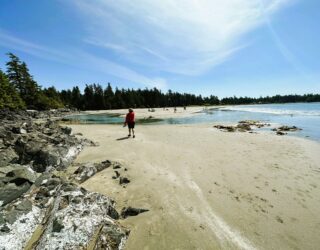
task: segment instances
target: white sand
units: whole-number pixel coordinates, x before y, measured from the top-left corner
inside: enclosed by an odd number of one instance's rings
[[[200,125],[153,125],[137,126],[135,139],[116,140],[127,135],[127,129],[114,125],[72,125],[73,131],[82,133],[86,137],[100,143],[100,147],[88,147],[78,156],[77,162],[98,162],[108,159],[120,162],[128,168],[128,172],[121,172],[131,179],[131,183],[126,188],[122,188],[117,181],[112,179],[113,169],[106,169],[83,184],[85,188],[114,197],[118,203],[118,210],[125,206],[131,206],[151,209],[146,213],[121,221],[130,228],[131,233],[125,249],[301,249],[316,249],[320,244],[320,154],[320,143],[292,137],[281,137],[271,134],[225,133],[212,128],[212,123]],[[186,113],[193,113],[190,109]]]
[[[147,110],[149,109],[139,109],[135,110],[134,108],[135,114],[137,119],[146,118],[150,117],[162,119],[167,118],[171,118],[188,117],[196,114],[200,112],[201,111],[203,111],[204,107],[198,106],[196,106],[192,107],[187,107],[185,111],[182,107],[177,107],[177,109],[175,113],[173,107],[164,108],[166,109],[160,108],[155,108],[153,113]],[[83,113],[94,114],[101,114],[105,113],[114,114],[119,114],[124,117],[128,112],[128,109],[119,109],[117,110],[110,110],[90,111],[86,111]],[[221,107],[223,106],[208,106],[207,109],[212,108],[216,108]]]

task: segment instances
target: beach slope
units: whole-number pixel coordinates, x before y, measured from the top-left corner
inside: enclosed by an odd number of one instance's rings
[[[73,131],[99,143],[100,147],[88,147],[78,157],[77,162],[99,162],[107,159],[118,161],[128,168],[127,177],[132,181],[124,188],[118,184],[118,180],[111,179],[114,169],[107,169],[99,173],[82,184],[87,189],[114,197],[118,203],[118,209],[127,206],[146,208],[151,211],[125,219],[122,223],[130,228],[131,233],[125,249],[315,249],[320,243],[319,233],[320,229],[320,143],[293,137],[282,137],[269,133],[250,134],[246,133],[226,133],[213,128],[211,123],[198,125],[146,125],[136,127],[136,139],[126,139],[127,129],[117,125],[71,125]]]

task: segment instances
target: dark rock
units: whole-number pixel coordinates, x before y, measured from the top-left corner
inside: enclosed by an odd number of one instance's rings
[[[116,210],[116,209],[110,206],[106,206],[108,207],[107,212],[108,215],[112,218],[116,220],[118,220],[120,218],[119,214]]]
[[[19,211],[15,210],[12,210],[8,211],[5,218],[6,222],[7,223],[11,224],[11,225],[17,221],[18,217],[22,215],[22,214],[24,214]]]
[[[122,244],[123,244],[123,240],[127,238],[129,234],[129,231],[123,228],[113,224],[107,222],[103,228],[97,242],[95,250],[96,249],[120,249]]]
[[[238,131],[242,132],[251,131],[251,129],[250,124],[244,123],[240,123],[235,127],[239,130]]]
[[[261,128],[265,126],[270,126],[270,124],[261,122],[260,121],[252,120],[246,120],[242,121],[239,121],[238,124],[245,124],[250,126],[254,126],[258,128]]]
[[[0,225],[2,225],[6,223],[5,219],[5,215],[0,211]]]
[[[113,169],[120,169],[121,167],[121,165],[117,164],[116,163],[113,167]]]
[[[107,160],[100,163],[86,163],[82,165],[79,166],[74,173],[73,178],[74,179],[80,183],[82,183],[97,173],[111,166],[112,163],[111,162]]]
[[[111,166],[112,162],[111,164],[111,161],[107,160],[100,163],[96,164],[95,165],[95,166],[98,172],[99,172]]]
[[[135,216],[141,213],[143,213],[149,211],[148,209],[136,208],[130,207],[131,206],[127,207],[124,207],[121,211],[121,217],[123,218],[127,218],[129,216]]]
[[[301,130],[303,130],[295,126],[283,126],[273,129],[275,131],[285,131],[292,132]]]
[[[239,121],[237,125],[235,126],[216,125],[214,127],[223,131],[229,132],[233,132],[237,131],[242,132],[250,132],[252,131],[252,127],[255,127],[260,128],[265,126],[269,126],[271,124],[263,123],[258,121],[250,120],[246,120],[242,121]]]
[[[286,135],[287,133],[281,131],[277,131],[276,134],[279,135]]]
[[[10,232],[10,228],[6,225],[3,225],[0,229],[1,232],[6,233]]]
[[[61,190],[66,191],[64,192],[69,192],[76,191],[78,189],[77,185],[76,185],[72,183],[65,183],[61,186]],[[80,189],[81,192],[84,193],[86,193],[82,190],[84,189]]]
[[[69,135],[71,135],[72,129],[69,127],[61,127],[61,131],[66,134]]]
[[[17,163],[19,159],[19,155],[15,152],[15,150],[10,147],[6,148],[4,148],[0,149],[0,167],[6,166],[10,163]]]
[[[19,186],[25,182],[33,183],[35,182],[37,178],[37,174],[29,167],[28,166],[14,165],[14,169],[11,171],[7,172],[6,176],[8,181],[11,183],[14,183]]]
[[[99,146],[99,143],[95,142],[94,142],[91,140],[84,138],[81,139],[81,144],[85,146]]]
[[[23,126],[19,127],[14,127],[12,128],[12,132],[16,134],[26,134],[27,133],[26,126],[21,127]]]
[[[69,199],[69,197],[62,197],[59,204],[58,210],[60,210],[64,209],[68,207],[70,202]]]
[[[61,220],[58,220],[56,217],[53,221],[52,226],[52,232],[61,232],[61,231],[64,227],[64,226]]]
[[[28,191],[31,186],[29,182],[25,182],[25,183],[19,186],[13,183],[8,183],[5,187],[0,190],[0,201],[2,201],[2,206],[3,206],[11,202],[19,197],[23,194]]]
[[[75,177],[73,178],[76,180],[80,183],[82,183],[87,180],[95,174],[97,173],[97,170],[93,163],[88,163],[85,165],[83,165],[78,168],[74,173]]]
[[[119,182],[120,185],[125,184],[131,183],[130,182],[130,180],[126,177],[120,177]]]
[[[233,126],[216,125],[214,127],[221,130],[228,132],[235,132],[236,130],[237,129]]]
[[[16,209],[17,211],[21,211],[26,213],[32,210],[32,202],[29,200],[26,199],[22,201],[16,205]]]
[[[35,186],[39,187],[43,184],[45,184],[48,180],[49,179],[52,177],[52,173],[44,173],[42,174],[38,177],[34,183]]]
[[[116,175],[115,176],[116,178],[120,177],[120,173],[118,171],[114,171]]]

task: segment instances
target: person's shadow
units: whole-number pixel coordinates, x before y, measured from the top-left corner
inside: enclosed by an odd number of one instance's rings
[[[124,140],[131,138],[128,136],[124,137],[118,138],[115,140],[119,141]]]

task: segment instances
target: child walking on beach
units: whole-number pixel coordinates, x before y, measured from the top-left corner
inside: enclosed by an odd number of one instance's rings
[[[125,120],[124,126],[128,125],[128,128],[129,132],[128,137],[132,136],[131,135],[131,131],[133,135],[133,138],[135,138],[134,130],[135,124],[135,114],[131,108],[129,109],[129,113],[127,113]]]

